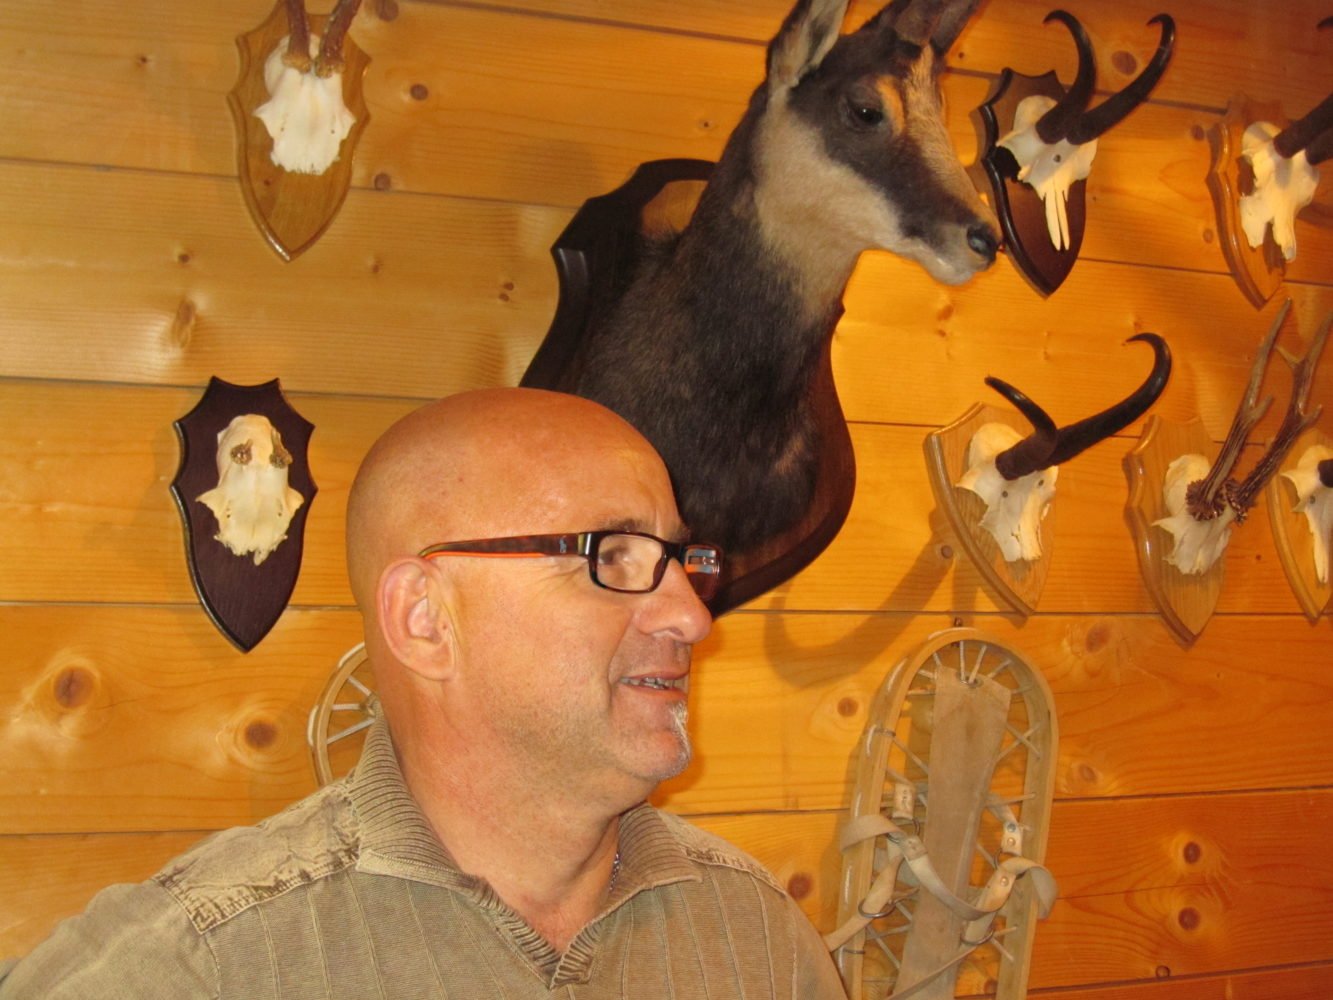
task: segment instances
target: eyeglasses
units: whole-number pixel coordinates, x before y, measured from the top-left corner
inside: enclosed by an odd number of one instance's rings
[[[641,593],[653,591],[660,584],[670,559],[680,562],[695,593],[705,602],[716,593],[721,578],[722,552],[719,547],[705,543],[675,543],[645,533],[618,531],[592,531],[588,532],[519,536],[440,543],[425,548],[418,555],[422,558],[456,555],[519,558],[566,555],[583,557],[587,561],[591,578],[596,585],[616,592]]]

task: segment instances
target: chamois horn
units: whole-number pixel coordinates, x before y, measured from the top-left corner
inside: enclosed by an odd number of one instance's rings
[[[1301,119],[1292,123],[1273,139],[1274,150],[1286,159],[1304,149],[1308,164],[1315,165],[1333,156],[1333,92],[1328,97]],[[1333,16],[1328,16],[1318,23],[1317,31],[1333,27]]]
[[[1333,92],[1302,118],[1294,122],[1273,138],[1274,150],[1284,158],[1289,158],[1304,150],[1308,161],[1312,166],[1319,163],[1333,155]]]
[[[1161,25],[1161,37],[1154,55],[1136,78],[1095,108],[1087,110],[1095,80],[1095,64],[1091,44],[1082,26],[1073,16],[1062,10],[1055,10],[1043,22],[1057,20],[1066,25],[1074,39],[1079,58],[1079,69],[1074,83],[1064,98],[1038,121],[1036,128],[1038,135],[1044,142],[1053,143],[1063,139],[1074,145],[1081,145],[1099,137],[1120,122],[1146,99],[1165,71],[1174,50],[1175,23],[1169,14],[1158,14],[1147,23]]]
[[[1065,463],[1094,444],[1118,432],[1144,414],[1160,396],[1168,381],[1172,364],[1170,350],[1164,339],[1155,333],[1145,331],[1126,340],[1150,343],[1155,355],[1153,369],[1143,384],[1125,399],[1100,412],[1066,427],[1056,429],[1050,417],[1022,393],[998,379],[987,377],[986,383],[1004,396],[1033,423],[1034,433],[997,455],[995,460],[997,469],[1006,480],[1014,481],[1036,471]]]

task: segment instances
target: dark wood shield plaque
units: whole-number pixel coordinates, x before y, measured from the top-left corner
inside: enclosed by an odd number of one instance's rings
[[[313,425],[298,414],[285,399],[277,379],[255,386],[235,385],[214,377],[196,407],[174,423],[181,447],[181,463],[170,490],[183,518],[186,553],[192,580],[203,607],[219,630],[244,653],[252,649],[271,629],[287,605],[300,569],[306,519],[317,490],[310,473],[307,452]],[[220,526],[214,512],[198,498],[219,485],[218,457],[219,437],[236,417],[249,414],[265,417],[277,431],[290,458],[286,485],[301,495],[302,502],[292,515],[284,538],[257,563],[253,554],[237,554],[216,537]]]
[[[1066,207],[1069,230],[1069,246],[1061,251],[1054,246],[1049,235],[1043,201],[1035,190],[1017,178],[1019,166],[1012,153],[996,143],[1012,128],[1018,103],[1030,96],[1046,96],[1058,101],[1067,93],[1053,71],[1038,77],[1027,76],[1006,68],[1002,71],[994,93],[978,109],[985,127],[985,146],[982,161],[995,195],[995,208],[1003,230],[1006,252],[1029,282],[1044,296],[1049,296],[1064,282],[1078,257],[1084,232],[1086,215],[1086,180],[1075,181],[1070,187]]]

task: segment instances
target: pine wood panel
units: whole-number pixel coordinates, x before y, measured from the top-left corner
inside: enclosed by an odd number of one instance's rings
[[[557,283],[548,250],[570,213],[538,208],[352,191],[325,239],[296,261],[282,265],[252,226],[235,180],[206,177],[156,176],[44,165],[0,164],[3,264],[0,275],[0,367],[5,374],[32,377],[201,385],[214,375],[239,383],[258,383],[280,374],[287,389],[433,398],[468,386],[516,384],[550,323]]]
[[[172,422],[191,410],[201,392],[12,382],[0,382],[0,413],[17,431],[0,446],[0,464],[8,480],[0,490],[5,528],[0,534],[0,600],[82,600],[99,591],[109,601],[196,602],[186,563],[182,526],[169,490],[181,458]],[[383,430],[415,406],[415,402],[386,400],[348,402],[334,397],[288,395],[295,408],[315,424],[309,458],[318,492],[311,506],[302,568],[293,603],[350,605],[342,543],[346,494],[361,458]]]
[[[167,489],[179,465],[179,447],[171,424],[193,406],[200,393],[191,390],[0,381],[0,418],[11,431],[0,443],[0,600],[179,603],[193,605],[196,600],[187,570],[180,517]],[[851,427],[859,464],[857,492],[847,524],[826,552],[802,573],[752,605],[791,610],[996,610],[1002,606],[958,548],[926,480],[921,428],[856,424]],[[1038,608],[1045,612],[1155,612],[1142,582],[1122,512],[1127,489],[1120,463],[1134,441],[1123,436],[1095,447],[1067,464],[1052,513],[1055,540],[1050,573]],[[384,428],[416,405],[414,401],[353,399],[292,393],[288,399],[316,427],[309,452],[317,493],[308,518],[302,567],[292,605],[349,605],[342,536],[347,491],[362,456]],[[1299,608],[1282,572],[1262,509],[1234,533],[1227,555],[1227,579],[1219,606],[1221,612],[1297,613]],[[1254,447],[1241,460],[1246,469],[1257,457]]]
[[[1244,0],[1209,0],[1170,10],[1178,24],[1178,39],[1170,68],[1153,93],[1156,99],[1220,108],[1230,94],[1227,86],[1242,86],[1250,93],[1288,99],[1305,109],[1317,103],[1327,92],[1320,85],[1327,82],[1326,51],[1311,28],[1323,14],[1322,7],[1308,2],[1258,8]],[[1033,0],[989,0],[974,17],[949,55],[949,64],[991,74],[1007,66],[1034,75],[1054,68],[1067,83],[1076,71],[1071,41],[1062,29],[1041,24],[1051,5]],[[785,0],[697,0],[687,6],[667,0],[630,0],[612,5],[602,0],[515,0],[512,7],[594,20],[655,26],[689,34],[700,33],[768,42],[792,5]],[[1093,41],[1100,89],[1107,91],[1125,86],[1153,49],[1157,36],[1145,23],[1164,8],[1151,0],[1132,0],[1110,6],[1093,0],[1076,0],[1063,6],[1081,20]],[[881,0],[852,0],[844,27],[851,31],[884,6]],[[1281,61],[1265,59],[1262,52],[1270,48],[1285,53]],[[1125,63],[1121,51],[1135,57],[1135,63]]]
[[[1132,799],[1057,801],[1053,808],[1046,862],[1057,878],[1061,901],[1118,897],[1141,891],[1233,891],[1242,895],[1274,887],[1304,892],[1329,882],[1330,864],[1322,831],[1333,818],[1333,789]],[[841,868],[836,834],[846,815],[840,812],[701,815],[691,821],[739,845],[763,862],[798,900],[816,925],[830,930],[836,919]],[[1237,816],[1263,817],[1263,822],[1237,822]],[[1233,906],[1244,907],[1245,901],[1235,897]],[[1272,964],[1263,959],[1242,964]]]
[[[1039,932],[1032,987],[1099,981],[1082,972],[1086,953],[1099,954],[1105,966],[1095,974],[1104,979],[1156,979],[1258,966],[1320,959],[1322,936],[1303,912],[1323,898],[1330,875],[1322,832],[1333,819],[1333,790],[1160,799],[1062,802],[1055,807],[1047,862],[1059,879],[1060,901]],[[0,836],[0,956],[24,953],[61,917],[78,911],[106,883],[142,880],[200,836],[186,831],[166,835]],[[835,922],[841,861],[834,846],[841,813],[778,813],[696,817],[695,822],[743,847],[775,872],[821,931]],[[1242,951],[1215,951],[1206,970],[1196,960],[1179,965],[1178,945],[1160,944],[1164,936],[1205,938],[1234,948],[1240,927],[1253,936]],[[1129,929],[1112,937],[1087,924],[1089,911],[1102,920],[1110,913]],[[1164,992],[1142,995],[1157,1000],[1205,995]],[[1261,823],[1237,823],[1236,816],[1264,817]]]
[[[331,234],[292,264],[281,265],[250,228],[238,191],[229,180],[0,163],[0,199],[8,223],[0,239],[12,252],[0,274],[0,373],[22,377],[204,385],[211,375],[251,384],[281,375],[285,389],[430,398],[470,386],[516,383],[550,323],[557,285],[548,249],[570,213],[530,206],[352,191]],[[1022,387],[1064,422],[1129,391],[1146,373],[1146,350],[1122,347],[1123,339],[1144,328],[1162,333],[1174,348],[1173,380],[1155,412],[1182,422],[1198,412],[1216,440],[1224,436],[1254,351],[1275,309],[1253,311],[1229,277],[1081,261],[1059,293],[1043,301],[1005,261],[961,288],[940,286],[913,264],[878,252],[865,255],[846,296],[847,311],[834,344],[835,372],[851,420],[946,425],[989,392],[982,379],[992,373]],[[1333,285],[1287,287],[1297,304],[1281,343],[1299,350],[1333,306]],[[1319,369],[1312,398],[1333,398],[1333,364]],[[1274,361],[1267,383],[1282,401],[1288,392],[1284,366]],[[1257,431],[1261,436],[1277,425],[1280,404]]]
[[[403,5],[392,23],[365,16],[353,33],[374,59],[365,81],[372,122],[357,153],[354,185],[572,207],[619,184],[638,162],[664,156],[716,157],[762,72],[762,49],[747,43],[544,18],[468,6]],[[48,32],[40,7],[25,5],[15,10],[0,40],[25,53],[19,72],[0,84],[0,105],[13,108],[14,120],[0,141],[0,156],[230,176],[235,170],[230,117],[217,109],[235,81],[231,34],[216,30],[216,12],[175,32],[177,22],[192,17],[179,8],[153,5],[122,22],[76,22],[91,38]],[[1204,178],[1210,160],[1204,132],[1217,113],[1155,104],[1141,109],[1102,143],[1088,193],[1095,202],[1083,257],[1224,271]],[[1293,280],[1328,280],[1333,271],[1333,194],[1326,185],[1317,195],[1325,226],[1301,224],[1300,253],[1288,271]],[[974,160],[977,127],[970,116],[989,91],[991,77],[949,75],[950,129],[964,161]],[[1022,53],[1028,44],[1020,33],[1005,43]]]
[[[885,253],[865,254],[845,295],[846,311],[833,342],[834,370],[844,411],[850,420],[945,426],[960,418],[975,402],[1009,405],[983,383],[991,374],[1020,387],[1064,425],[1126,397],[1147,376],[1153,357],[1145,345],[1125,345],[1125,339],[1144,330],[1162,334],[1173,351],[1170,384],[1151,412],[1182,423],[1198,414],[1215,440],[1224,439],[1248,378],[1257,346],[1277,313],[1278,299],[1262,312],[1255,311],[1228,276],[1131,267],[1081,259],[1056,295],[1041,300],[1006,262],[959,287],[940,286],[922,271]],[[1294,304],[1279,341],[1300,354],[1333,307],[1333,286],[1286,286]],[[1277,400],[1252,437],[1258,442],[1275,431],[1291,388],[1286,366],[1273,359],[1264,386]],[[1311,399],[1333,398],[1333,363],[1318,368]],[[1130,429],[1137,437],[1142,421]]]
[[[310,791],[314,783],[304,744],[307,713],[340,655],[359,638],[358,618],[351,612],[289,611],[255,651],[241,658],[196,610],[103,607],[0,607],[0,631],[10,637],[10,665],[0,677],[0,762],[7,779],[0,791],[0,833],[203,829],[255,821]],[[1333,682],[1326,669],[1327,627],[1312,629],[1302,617],[1224,617],[1216,620],[1191,652],[1183,653],[1152,618],[1041,615],[1018,628],[998,617],[981,617],[978,624],[1022,649],[1051,681],[1062,731],[1056,793],[1064,799],[1305,787],[1326,783],[1333,763],[1333,730],[1308,723],[1331,709]],[[657,794],[662,805],[686,814],[843,808],[852,761],[874,692],[894,663],[951,619],[946,616],[737,614],[721,621],[700,651],[692,683],[692,729],[701,752],[698,762]]]
[[[1328,985],[1333,979],[1333,963],[1320,962],[1296,967],[1228,972],[1215,975],[1195,976],[1177,979],[1155,977],[1151,982],[1125,983],[1102,987],[1044,990],[1034,990],[1028,995],[1041,1000],[1326,1000]]]
[[[1194,976],[1253,966],[1314,961],[1326,956],[1327,914],[1333,902],[1333,875],[1322,831],[1333,818],[1333,792],[1322,790],[1258,795],[1222,795],[1163,799],[1058,802],[1053,812],[1047,862],[1059,881],[1060,897],[1050,917],[1038,929],[1030,985],[1035,989],[1109,981]],[[835,845],[839,815],[700,816],[695,822],[743,846],[761,860],[797,895],[810,918],[824,931],[834,926],[840,867]],[[1262,822],[1239,822],[1237,817],[1262,817]],[[1181,992],[1193,1000],[1211,993]]]

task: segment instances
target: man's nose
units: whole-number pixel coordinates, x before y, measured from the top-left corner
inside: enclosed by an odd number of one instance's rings
[[[650,607],[645,608],[644,630],[651,632],[666,632],[681,642],[693,644],[705,639],[712,628],[712,615],[696,593],[683,566],[678,561],[670,559],[660,584],[651,595]]]

